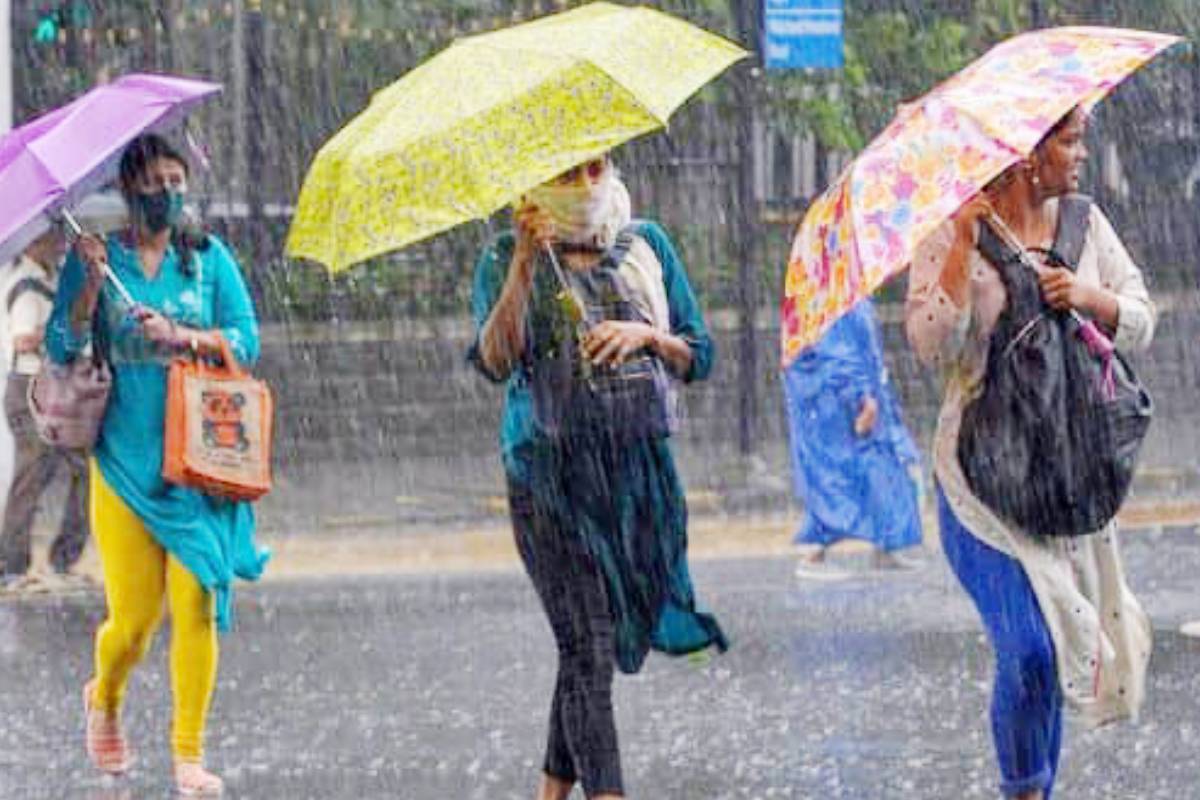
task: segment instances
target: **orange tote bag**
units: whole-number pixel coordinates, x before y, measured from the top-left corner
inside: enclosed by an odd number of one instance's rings
[[[274,405],[270,389],[264,381],[255,378],[238,364],[227,341],[221,337],[221,365],[212,365],[201,359],[178,358],[172,361],[168,374],[162,478],[168,482],[235,500],[250,501],[260,498],[272,488],[271,459]]]

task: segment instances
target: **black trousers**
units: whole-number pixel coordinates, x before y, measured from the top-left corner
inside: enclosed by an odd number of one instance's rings
[[[547,749],[543,769],[548,775],[567,781],[579,781],[588,797],[607,793],[624,795],[612,699],[615,650],[612,618],[603,576],[578,534],[552,510],[537,507],[528,489],[509,482],[509,499],[516,543],[526,569],[544,606],[558,648],[558,673],[550,714]]]

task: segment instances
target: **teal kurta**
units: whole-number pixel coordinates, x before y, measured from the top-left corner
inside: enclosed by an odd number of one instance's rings
[[[667,438],[647,438],[618,443],[600,434],[587,440],[561,441],[542,434],[534,419],[529,383],[529,361],[544,343],[530,340],[528,356],[507,377],[488,374],[473,347],[469,358],[492,380],[505,383],[505,399],[499,439],[508,481],[531,492],[536,512],[549,517],[563,534],[580,536],[603,573],[614,621],[617,665],[625,672],[637,672],[650,647],[672,654],[689,653],[713,645],[723,650],[728,644],[714,617],[697,606],[686,560],[687,510],[682,487]],[[693,357],[684,382],[707,378],[713,365],[714,347],[683,266],[667,234],[656,222],[637,221],[634,231],[651,246],[662,266],[672,333],[688,341]],[[472,310],[477,332],[481,330],[501,292],[514,246],[513,236],[506,232],[485,249],[476,266]],[[539,268],[531,301],[540,315],[553,308],[554,287],[547,269]],[[532,339],[545,330],[531,325]]]
[[[255,517],[250,503],[228,501],[162,481],[162,471],[167,364],[171,354],[148,341],[111,283],[106,281],[98,303],[96,331],[113,373],[112,390],[94,455],[106,482],[143,521],[156,540],[216,596],[216,620],[221,630],[227,630],[231,621],[233,577],[254,580],[260,576],[269,554],[254,543]],[[253,364],[259,356],[258,326],[253,305],[238,265],[226,245],[214,236],[205,250],[194,253],[191,270],[185,270],[174,247],[169,247],[157,277],[146,279],[134,250],[115,234],[107,238],[108,263],[136,301],[187,327],[222,330],[240,363]],[[51,360],[64,364],[81,355],[92,338],[92,330],[73,331],[69,322],[70,307],[85,284],[86,268],[73,252],[64,266],[53,312],[46,328],[46,349]]]

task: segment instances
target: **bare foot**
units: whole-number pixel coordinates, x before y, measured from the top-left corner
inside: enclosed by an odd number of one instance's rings
[[[812,565],[821,564],[825,563],[828,548],[823,546],[819,546],[800,555],[801,562]]]
[[[567,800],[575,784],[543,773],[542,781],[539,791],[537,800]],[[590,800],[624,800],[624,796],[608,793],[593,796]]]
[[[908,560],[892,552],[884,551],[878,549],[873,552],[872,559],[872,565],[874,569],[881,570],[889,570],[893,571],[914,569],[918,567],[919,563]]]
[[[824,581],[842,580],[851,577],[850,573],[829,563],[826,558],[828,547],[819,547],[812,550],[807,550],[800,555],[795,568],[795,574],[796,578]]]

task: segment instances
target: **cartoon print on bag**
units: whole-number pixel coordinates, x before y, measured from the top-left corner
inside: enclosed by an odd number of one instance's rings
[[[242,417],[242,410],[246,403],[245,395],[240,392],[232,392],[212,389],[203,391],[201,397],[203,412],[203,441],[209,448],[232,449],[243,453],[251,446],[246,434],[246,427]]]

